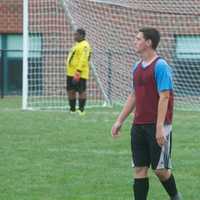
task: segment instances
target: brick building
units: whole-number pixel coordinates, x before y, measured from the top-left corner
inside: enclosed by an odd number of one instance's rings
[[[0,3],[0,37],[1,61],[0,65],[1,69],[0,75],[1,79],[1,89],[4,89],[5,93],[9,91],[15,93],[21,91],[22,83],[22,52],[19,51],[22,50],[22,38],[23,22],[22,24],[23,16],[23,8],[22,1],[1,0]],[[12,49],[15,50],[20,50],[18,51],[11,51]],[[8,50],[10,51],[5,51]]]
[[[200,5],[197,0],[184,1],[173,1],[151,0],[151,2],[144,0],[136,0],[116,1],[116,5],[111,5],[102,1],[78,0],[72,0],[70,4],[70,14],[77,26],[83,27],[87,29],[87,35],[93,47],[93,62],[96,67],[96,73],[107,96],[111,95],[113,100],[118,100],[119,93],[125,98],[128,91],[127,81],[130,77],[130,68],[124,68],[124,66],[131,66],[137,59],[134,53],[133,42],[136,30],[143,26],[153,26],[159,29],[162,35],[162,41],[159,48],[159,52],[172,64],[175,72],[175,82],[178,93],[182,94],[186,94],[191,87],[189,84],[195,84],[196,95],[200,95],[200,82],[197,80],[200,75],[199,69],[200,63],[200,31]],[[29,58],[30,69],[32,73],[30,82],[33,86],[32,91],[36,90],[35,85],[39,85],[43,95],[65,94],[65,81],[64,62],[66,54],[72,43],[72,30],[66,9],[61,0],[30,0],[29,3],[29,31],[32,35],[34,40],[39,44],[38,52],[32,52],[32,58]],[[2,64],[4,64],[4,90],[9,93],[20,92],[22,83],[22,55],[20,51],[13,51],[22,49],[22,33],[23,5],[22,0],[1,0],[0,5],[0,48],[8,51],[1,51]],[[40,75],[36,75],[36,70],[39,74],[42,70],[42,76],[39,81],[35,79]],[[93,93],[96,86],[94,79],[91,80]],[[188,73],[191,67],[195,74]],[[187,85],[187,80],[193,78]],[[36,60],[39,67],[35,67]],[[191,46],[186,45],[191,43]]]

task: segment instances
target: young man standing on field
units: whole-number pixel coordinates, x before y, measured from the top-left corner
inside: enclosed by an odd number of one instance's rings
[[[89,44],[85,39],[86,33],[84,29],[77,29],[74,35],[75,44],[70,51],[66,62],[67,85],[67,91],[71,114],[76,112],[76,92],[78,92],[79,96],[79,109],[78,111],[80,115],[84,115],[85,113],[84,109],[86,102],[86,87],[87,81],[89,77],[89,69],[90,65],[89,62],[91,54],[91,48]]]
[[[141,28],[136,36],[134,44],[136,53],[140,55],[141,59],[138,63],[136,63],[133,69],[133,85],[134,91],[128,96],[127,101],[112,128],[112,136],[114,137],[118,136],[123,123],[130,113],[134,111],[134,116],[133,125],[131,131],[131,144],[134,172],[135,171],[133,188],[135,200],[146,200],[147,198],[149,186],[148,172],[150,165],[157,176],[168,194],[171,200],[182,200],[180,193],[178,193],[174,177],[170,169],[171,167],[171,162],[170,158],[171,150],[172,118],[173,114],[173,88],[171,68],[164,59],[158,56],[156,52],[156,49],[160,40],[160,34],[155,28]]]

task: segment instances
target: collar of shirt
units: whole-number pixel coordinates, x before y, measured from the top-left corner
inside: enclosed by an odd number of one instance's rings
[[[142,61],[142,63],[141,63],[143,68],[145,68],[151,64],[156,58],[157,60],[158,55],[156,55],[152,60],[148,62]]]

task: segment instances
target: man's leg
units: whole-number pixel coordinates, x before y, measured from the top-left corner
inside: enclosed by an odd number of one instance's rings
[[[79,89],[78,88],[79,92],[79,108],[80,114],[84,114],[84,111],[86,103],[86,83],[87,83],[86,79],[82,79],[82,77],[79,83],[79,87],[78,85]]]
[[[181,200],[181,198],[177,191],[176,184],[174,177],[170,169],[171,167],[171,153],[172,133],[172,126],[170,125],[166,125],[164,126],[165,132],[166,140],[165,144],[161,147],[159,147],[156,143],[154,146],[155,149],[152,152],[153,163],[153,167],[152,167],[155,171],[155,173],[159,179],[166,191],[172,200]],[[156,153],[156,152],[160,152],[158,156]],[[156,163],[157,161],[157,165]]]
[[[76,93],[75,86],[73,82],[73,77],[69,76],[67,76],[67,83],[66,81],[67,86],[67,90],[68,100],[70,108],[71,113],[72,112],[75,112],[76,108]]]
[[[155,173],[159,179],[169,196],[170,196],[171,200],[181,200],[181,197],[177,190],[176,184],[173,174],[172,175],[171,170],[165,169],[158,169],[160,170],[155,170]]]
[[[79,95],[79,110],[82,112],[84,112],[84,110],[86,102],[86,91],[82,92],[80,92]]]
[[[150,160],[149,155],[148,149],[148,145],[146,144],[146,140],[144,136],[145,134],[143,131],[143,126],[137,125],[133,125],[131,131],[131,146],[133,163],[134,171],[135,172],[134,177],[133,189],[134,195],[135,200],[146,200],[147,198],[149,187],[149,183],[148,172]]]
[[[76,110],[76,92],[72,90],[68,91],[67,90],[69,104],[70,108],[71,113],[72,112],[75,112]]]
[[[135,175],[133,187],[134,197],[135,200],[146,200],[147,198],[149,187],[148,169],[148,167],[135,167]]]

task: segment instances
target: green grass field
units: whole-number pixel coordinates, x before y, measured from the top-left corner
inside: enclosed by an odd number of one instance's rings
[[[129,131],[131,118],[128,119],[123,128],[123,132],[121,137],[115,140],[111,139],[110,129],[119,111],[119,108],[108,108],[88,109],[86,116],[82,117],[64,112],[33,112],[20,110],[20,98],[9,98],[0,99],[0,200],[131,200],[132,192],[132,174],[130,150],[130,136]],[[177,180],[178,187],[183,194],[184,200],[200,200],[200,112],[191,112],[175,111],[173,131],[173,158],[174,174]],[[148,200],[168,200],[168,197],[155,176],[150,172],[150,188]]]

